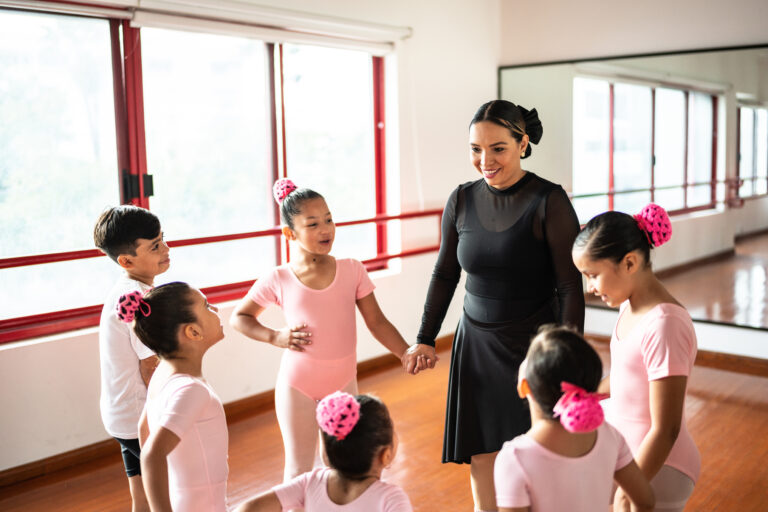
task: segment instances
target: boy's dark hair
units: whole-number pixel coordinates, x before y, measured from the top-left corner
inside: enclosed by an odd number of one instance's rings
[[[140,341],[163,359],[171,359],[178,350],[178,336],[179,328],[183,325],[197,320],[193,310],[194,305],[192,289],[186,282],[172,282],[152,289],[142,298],[151,308],[149,315],[145,316],[137,314],[135,318],[134,330]]]
[[[300,214],[303,203],[308,200],[317,198],[324,199],[322,195],[311,189],[305,188],[298,188],[287,195],[280,204],[280,211],[282,222],[293,230],[294,228],[294,224],[293,222],[295,215]]]
[[[630,252],[637,250],[644,258],[646,264],[650,265],[650,252],[652,247],[645,232],[641,229],[636,219],[626,213],[614,211],[609,211],[592,218],[579,233],[574,241],[573,248],[582,250],[593,260],[607,259],[617,264]]]
[[[116,262],[119,255],[124,254],[135,256],[137,244],[136,240],[140,238],[150,240],[159,236],[161,229],[159,219],[151,212],[143,208],[131,205],[122,205],[106,209],[99,217],[94,228],[94,244]]]
[[[540,328],[539,333],[535,336],[527,353],[527,365],[525,374],[531,393],[545,415],[551,418],[553,414],[553,408],[563,394],[560,383],[567,382],[578,386],[589,392],[595,392],[602,377],[602,363],[598,354],[584,338],[575,331],[563,326],[544,325]]]
[[[375,457],[381,448],[391,445],[393,441],[393,424],[386,405],[377,398],[370,395],[363,394],[354,397],[360,405],[359,414],[360,418],[350,433],[341,441],[321,430],[325,449],[330,466],[336,470],[345,478],[349,480],[361,480],[367,478]]]

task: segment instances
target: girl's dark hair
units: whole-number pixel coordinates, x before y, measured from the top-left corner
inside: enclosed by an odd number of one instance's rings
[[[160,236],[161,226],[158,218],[151,212],[143,208],[131,205],[121,205],[106,209],[98,218],[94,228],[94,244],[115,262],[120,254],[136,255],[137,239],[141,238],[150,240]]]
[[[621,212],[609,211],[592,218],[579,233],[574,241],[573,248],[582,250],[593,260],[607,259],[617,264],[630,252],[637,250],[644,257],[646,264],[650,265],[650,252],[652,248],[645,232],[640,227],[637,221],[630,215]]]
[[[330,466],[336,470],[345,478],[349,480],[361,480],[367,477],[373,463],[374,458],[382,447],[390,446],[393,441],[393,424],[386,405],[374,396],[362,394],[354,397],[360,406],[359,414],[360,418],[350,433],[341,441],[321,430],[324,445]]]
[[[526,133],[529,137],[529,142],[537,145],[543,135],[543,128],[536,109],[528,110],[520,106],[505,100],[493,100],[482,105],[477,111],[472,119],[470,126],[483,121],[488,121],[509,129],[513,138],[520,142]],[[530,157],[532,149],[528,143],[525,153],[521,158]]]
[[[280,203],[280,211],[282,222],[293,230],[295,225],[293,224],[294,216],[301,213],[301,208],[304,202],[308,200],[317,198],[324,199],[322,195],[308,188],[298,188],[287,195]]]
[[[595,392],[602,377],[602,362],[595,350],[575,331],[565,327],[545,325],[534,338],[527,354],[527,365],[525,375],[532,394],[544,414],[551,418],[553,414],[553,408],[563,394],[560,383],[567,382],[578,386],[589,392]]]
[[[171,359],[178,350],[178,337],[179,328],[183,325],[197,320],[193,310],[194,304],[192,289],[186,282],[173,282],[156,287],[150,291],[142,298],[151,308],[150,314],[146,316],[139,314],[135,316],[134,330],[140,341],[163,359]]]

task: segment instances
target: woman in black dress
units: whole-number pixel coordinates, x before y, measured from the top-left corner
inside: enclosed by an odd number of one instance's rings
[[[459,185],[449,197],[442,218],[442,241],[427,296],[418,341],[409,351],[421,367],[435,364],[434,343],[463,269],[467,274],[463,313],[456,330],[452,351],[442,462],[471,463],[471,481],[476,510],[496,510],[493,474],[495,456],[502,444],[530,429],[530,417],[527,407],[516,391],[518,367],[524,358],[531,338],[542,324],[555,322],[569,325],[583,331],[584,301],[581,276],[571,260],[571,246],[579,230],[578,219],[563,188],[521,168],[521,160],[531,154],[530,143],[539,143],[542,127],[535,109],[529,111],[505,100],[495,100],[482,105],[470,123],[470,160],[483,179]]]

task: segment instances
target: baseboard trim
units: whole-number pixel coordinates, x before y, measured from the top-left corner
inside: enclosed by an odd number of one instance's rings
[[[0,489],[23,481],[42,476],[75,466],[91,462],[102,458],[119,456],[118,443],[111,439],[107,439],[96,443],[19,466],[0,471]],[[238,400],[224,404],[224,408],[228,424],[236,422],[252,415],[266,411],[274,408],[274,389]],[[386,354],[358,363],[358,377],[363,377],[377,373],[400,364],[399,360],[391,354]],[[436,351],[442,351],[450,348],[453,336],[449,335],[441,337],[436,340]]]

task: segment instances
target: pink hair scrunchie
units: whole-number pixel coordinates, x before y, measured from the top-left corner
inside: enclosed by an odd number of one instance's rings
[[[147,302],[143,300],[144,293],[138,291],[134,291],[121,295],[116,306],[118,319],[128,324],[134,320],[137,310],[145,317],[149,316],[151,312],[151,308]]]
[[[287,178],[281,178],[276,181],[273,186],[273,195],[277,203],[281,204],[284,199],[292,192],[298,188],[293,181]]]
[[[651,203],[649,203],[637,214],[633,216],[641,230],[645,233],[651,246],[658,247],[670,240],[672,232],[671,222],[667,213],[661,206]]]
[[[316,409],[316,419],[321,429],[327,434],[334,437],[338,440],[343,440],[353,429],[359,419],[359,414],[360,406],[356,399],[350,394],[341,391],[337,391],[322,399],[319,403]]]
[[[564,393],[553,408],[554,417],[560,416],[560,422],[568,432],[581,433],[593,431],[603,423],[604,415],[600,401],[608,396],[607,394],[591,393],[575,385],[563,381],[560,386]]]

